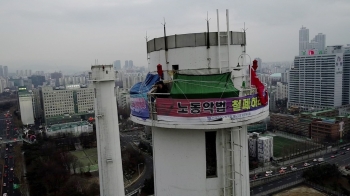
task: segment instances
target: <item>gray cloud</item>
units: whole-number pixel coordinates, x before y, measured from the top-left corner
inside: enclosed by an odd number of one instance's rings
[[[330,1],[326,0],[296,0],[292,1],[282,0],[246,1],[222,0],[218,1],[198,0],[102,0],[94,1],[78,0],[74,1],[64,0],[57,1],[35,0],[30,1],[21,0],[17,1],[0,1],[0,64],[7,65],[14,70],[22,67],[23,69],[44,70],[85,70],[98,58],[100,63],[110,63],[118,59],[122,60],[133,59],[136,65],[146,65],[146,57],[145,38],[146,30],[150,38],[162,36],[162,28],[163,16],[166,20],[168,35],[195,32],[202,32],[206,30],[205,20],[207,11],[209,12],[211,30],[216,32],[216,8],[220,8],[221,28],[224,29],[224,9],[230,9],[230,30],[240,31],[245,21],[247,29],[248,53],[253,57],[260,57],[264,61],[292,61],[298,50],[298,30],[303,25],[310,28],[310,38],[320,32],[327,34],[327,45],[350,43],[348,35],[350,16],[348,12],[350,4],[347,0]]]

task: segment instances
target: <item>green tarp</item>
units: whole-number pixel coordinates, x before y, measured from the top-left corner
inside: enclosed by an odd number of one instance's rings
[[[205,75],[191,75],[175,74],[173,80],[173,85],[171,89],[170,95],[172,98],[183,99],[190,99],[213,98],[218,98],[239,97],[239,91],[234,86],[231,79],[231,73],[223,73],[225,74]]]

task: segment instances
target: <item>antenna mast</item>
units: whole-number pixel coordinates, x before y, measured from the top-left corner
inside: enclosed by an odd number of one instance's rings
[[[207,13],[207,18],[205,19],[207,22],[207,49],[211,48],[210,47],[209,31],[209,20],[212,18],[208,19],[208,11]]]
[[[149,38],[147,34],[147,30],[146,32],[146,37],[145,35],[146,45],[146,53],[147,57],[148,69],[149,71],[149,60],[148,47],[148,38]]]
[[[249,28],[245,28],[245,21],[244,23],[244,28],[242,29],[244,33],[244,51],[242,52],[246,53],[246,32],[248,29]]]
[[[169,70],[168,65],[168,47],[167,43],[166,30],[166,24],[165,19],[163,16],[164,23],[160,23],[163,25],[164,29],[164,36],[165,50],[165,61],[167,70]]]

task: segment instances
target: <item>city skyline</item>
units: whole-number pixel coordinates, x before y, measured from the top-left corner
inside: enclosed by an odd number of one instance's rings
[[[186,33],[205,32],[207,12],[210,19],[210,31],[217,31],[216,22],[216,11],[212,3],[192,1],[171,1],[163,2],[155,0],[141,1],[118,1],[114,2],[104,1],[71,1],[48,2],[38,1],[29,2],[14,2],[8,1],[0,2],[0,24],[4,27],[0,34],[3,39],[0,48],[0,65],[7,65],[11,71],[19,69],[26,69],[50,71],[58,70],[77,71],[87,70],[97,58],[100,64],[113,64],[114,60],[133,59],[135,66],[147,66],[145,37],[147,32],[149,39],[163,36],[163,16],[167,26],[167,35]],[[264,62],[291,61],[298,55],[298,32],[302,25],[310,29],[310,35],[316,35],[322,33],[327,35],[327,45],[345,45],[350,43],[350,38],[347,37],[348,28],[345,24],[350,18],[346,11],[350,8],[350,3],[343,1],[338,1],[331,4],[327,1],[292,1],[277,2],[270,0],[262,2],[242,2],[238,4],[234,2],[229,3],[221,1],[215,3],[220,13],[220,22],[225,20],[225,8],[230,9],[230,31],[241,31],[245,24],[247,29],[247,53],[253,58],[260,57]],[[318,10],[327,6],[327,14],[320,13]],[[224,24],[219,29],[225,30]]]

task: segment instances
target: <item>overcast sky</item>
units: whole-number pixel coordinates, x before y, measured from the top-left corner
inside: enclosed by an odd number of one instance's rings
[[[214,1],[198,0],[41,0],[0,0],[0,65],[8,65],[11,73],[18,69],[26,69],[50,71],[61,70],[65,72],[70,71],[89,70],[95,59],[99,59],[99,63],[111,63],[118,59],[123,62],[128,59],[133,60],[136,66],[147,66],[145,38],[146,32],[151,39],[163,35],[162,23],[165,16],[168,35],[206,31],[206,23],[205,19],[208,11],[211,31],[216,31],[216,8],[220,10],[221,28],[224,28],[225,9],[230,9],[230,29],[234,31],[241,31],[245,21],[247,30],[247,53],[252,57],[260,57],[264,62],[279,61],[291,61],[298,52],[298,32],[302,24],[310,29],[310,40],[318,33],[326,33],[326,45],[345,44],[350,44],[350,0],[220,0]]]

